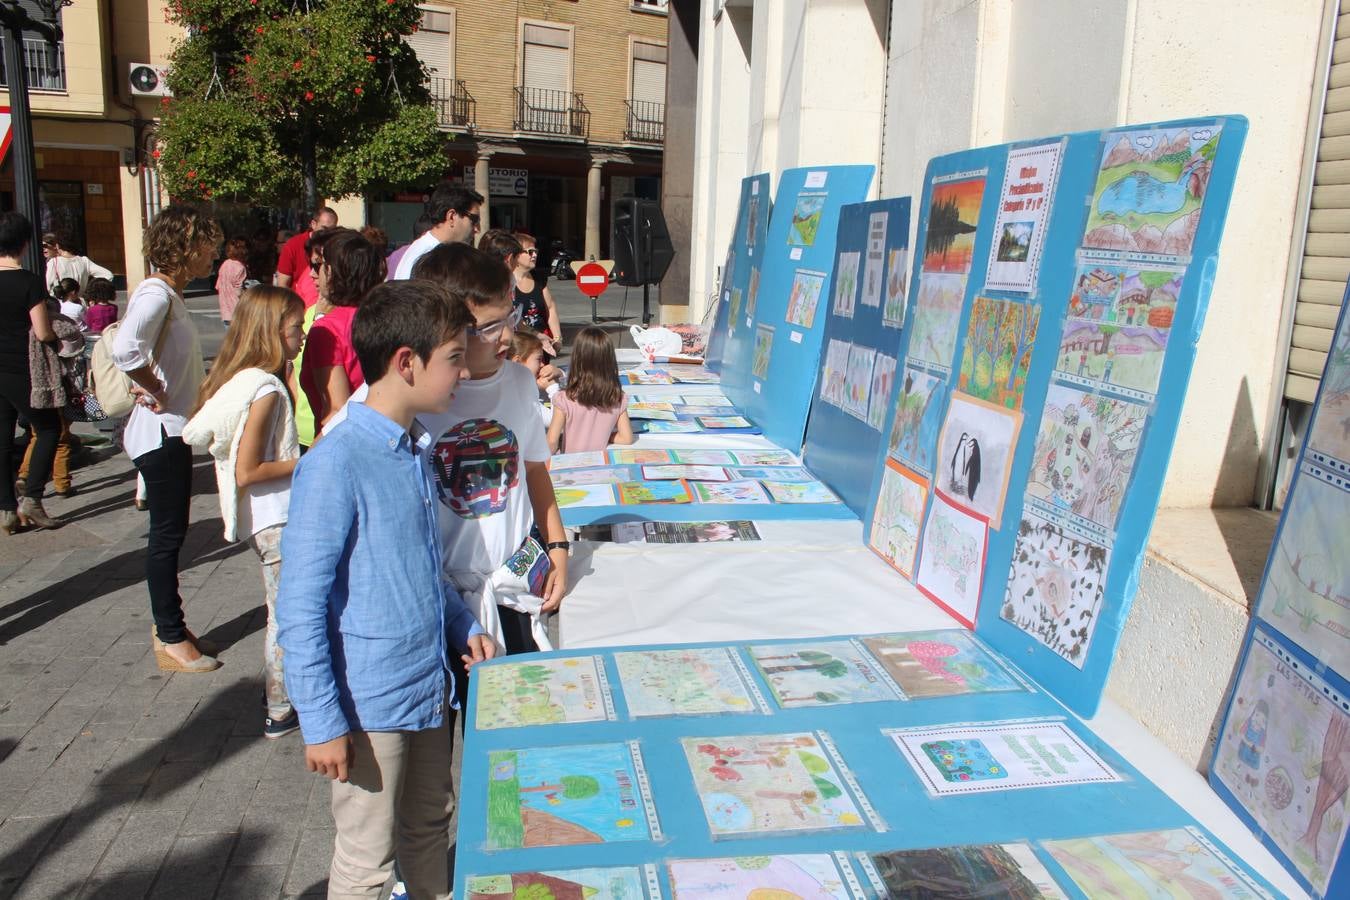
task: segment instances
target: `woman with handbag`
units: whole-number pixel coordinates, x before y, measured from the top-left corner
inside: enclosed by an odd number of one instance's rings
[[[0,215],[0,530],[12,535],[22,521],[54,528],[61,523],[47,515],[42,503],[45,486],[50,474],[61,429],[60,415],[57,409],[32,409],[29,332],[40,342],[49,343],[57,339],[45,303],[46,293],[41,276],[23,269],[21,259],[32,238],[32,225],[21,213],[7,212]],[[12,475],[15,425],[20,414],[33,426],[35,446],[21,500],[16,500]]]
[[[204,375],[200,342],[181,294],[189,281],[209,275],[221,241],[221,229],[215,221],[192,207],[173,205],[162,210],[144,231],[144,254],[158,271],[140,283],[129,299],[127,310],[110,347],[112,361],[136,386],[137,400],[124,429],[123,446],[146,484],[149,523],[146,577],[154,623],[154,653],[160,670],[193,673],[213,671],[221,664],[186,626],[178,583],[179,554],[188,528],[192,473],[192,452],[181,436]]]

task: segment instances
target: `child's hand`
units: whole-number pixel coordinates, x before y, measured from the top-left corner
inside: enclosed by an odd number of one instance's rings
[[[556,611],[560,606],[566,591],[567,583],[567,568],[568,554],[566,549],[561,548],[550,551],[549,556],[552,564],[544,586],[541,613],[551,613]]]
[[[470,669],[476,664],[493,658],[496,654],[496,645],[490,636],[483,634],[477,634],[469,637],[467,641],[467,648],[470,653],[460,656],[466,667]]]
[[[353,747],[350,734],[346,734],[322,744],[306,745],[305,750],[306,767],[309,771],[318,773],[327,778],[346,783],[353,759]]]
[[[545,364],[541,368],[537,376],[537,383],[540,388],[546,389],[549,385],[560,381],[563,373],[561,369],[551,364]]]

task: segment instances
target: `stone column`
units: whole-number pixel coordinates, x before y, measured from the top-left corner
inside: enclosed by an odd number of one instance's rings
[[[583,257],[588,260],[600,257],[601,187],[601,177],[604,160],[596,158],[591,163],[587,177],[587,189],[585,219],[585,239]]]
[[[489,162],[492,154],[490,150],[480,149],[475,164],[474,188],[484,197],[480,211],[481,233],[487,231],[490,226],[490,219]]]

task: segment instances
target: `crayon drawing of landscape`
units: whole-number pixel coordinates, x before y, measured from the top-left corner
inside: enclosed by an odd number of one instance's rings
[[[1257,891],[1245,874],[1229,865],[1198,832],[1188,828],[1110,835],[1042,842],[1044,847],[1065,870],[1076,885],[1089,897],[1125,897],[1220,898],[1258,898],[1270,896],[1264,891]]]
[[[938,435],[945,411],[946,381],[922,370],[906,367],[897,404],[888,450],[891,457],[909,464],[922,473],[931,473]]]
[[[597,656],[586,656],[561,659],[542,659],[526,663],[502,663],[477,669],[476,727],[480,730],[573,722],[604,721],[607,717],[604,688],[596,667],[601,664]]]
[[[1173,270],[1143,270],[1104,265],[1091,265],[1079,268],[1070,300],[1068,314],[1070,318],[1094,321],[1106,324],[1167,329],[1171,328],[1182,283],[1181,272]]]
[[[1020,409],[1031,362],[1031,353],[1037,334],[1040,316],[1040,305],[977,296],[974,301],[963,348],[958,387],[964,393],[1013,410]]]
[[[935,631],[866,636],[861,640],[910,699],[974,693],[1023,690],[1022,686],[988,653],[970,633],[960,629],[944,629]]]
[[[708,738],[682,738],[682,744],[713,837],[741,834],[811,831],[862,826],[864,822],[841,777],[814,733],[792,733]]]
[[[503,875],[469,876],[466,881],[469,900],[579,900],[646,900],[648,896],[642,870],[636,867],[618,867],[614,868],[592,868],[572,870],[517,872]]]
[[[1156,392],[1160,380],[1170,329],[1166,328],[1119,326],[1093,321],[1066,320],[1061,336],[1057,371],[1104,385],[1121,387],[1152,394]]]
[[[1083,242],[1084,247],[1119,251],[1162,254],[1183,257],[1190,257],[1220,136],[1220,126],[1161,128],[1107,133]]]
[[[985,185],[985,178],[978,178],[932,185],[925,240],[923,272],[966,274],[971,267],[975,237]]]
[[[946,368],[951,368],[966,287],[966,275],[925,273],[920,277],[918,294],[913,312],[913,320],[909,343],[909,357],[924,361]]]
[[[788,235],[788,245],[811,247],[815,242],[819,228],[826,197],[825,193],[801,193],[796,199]]]
[[[667,864],[675,900],[836,900],[853,900],[854,895],[848,888],[833,857],[823,854],[752,856],[711,859],[673,860]]]
[[[892,701],[899,698],[879,675],[875,662],[851,641],[814,641],[798,643],[751,646],[748,650],[781,707],[790,708],[876,701]]]
[[[735,650],[728,648],[691,648],[668,650],[647,650],[615,653],[615,659],[629,711],[634,718],[735,713],[755,713],[757,709],[733,661]]]
[[[489,753],[487,824],[487,850],[494,850],[644,840],[651,837],[646,813],[648,802],[641,792],[634,749],[623,743],[612,743],[493,751]]]
[[[868,545],[907,578],[912,579],[927,491],[927,482],[889,458],[883,470],[881,485],[874,513]]]
[[[968,900],[972,898],[999,898],[1003,900],[1061,900],[1066,896],[1037,857],[1028,843],[1014,843],[947,847],[871,854],[870,860],[880,880],[884,898],[937,898],[941,900]]]

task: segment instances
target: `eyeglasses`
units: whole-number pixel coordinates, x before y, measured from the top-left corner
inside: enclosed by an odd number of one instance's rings
[[[481,224],[481,215],[478,213],[470,213],[465,216],[472,222],[475,227],[479,227]]]
[[[538,252],[536,248],[526,248],[523,252],[530,256],[537,256]]]
[[[500,335],[503,329],[509,329],[514,330],[522,320],[523,310],[517,307],[506,317],[481,327],[475,326],[469,326],[467,330],[470,335],[486,342],[496,340]]]

